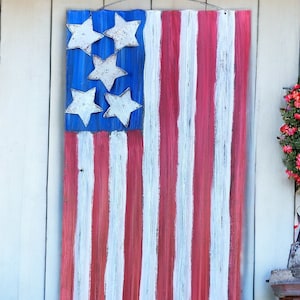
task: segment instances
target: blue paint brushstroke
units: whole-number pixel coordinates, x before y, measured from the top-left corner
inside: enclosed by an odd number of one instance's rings
[[[66,131],[89,131],[93,132],[102,131],[116,131],[142,129],[143,115],[144,81],[143,77],[145,54],[143,36],[143,31],[146,15],[144,10],[118,11],[101,10],[97,11],[81,10],[82,11],[69,10],[67,13],[67,24],[81,24],[91,16],[93,21],[93,30],[102,33],[115,25],[115,13],[119,14],[124,20],[129,21],[139,20],[140,24],[136,32],[136,36],[139,46],[135,47],[125,47],[117,52],[117,66],[125,70],[128,74],[116,79],[111,90],[107,91],[101,80],[89,80],[88,76],[94,69],[92,57],[95,55],[105,59],[115,52],[113,39],[105,36],[100,40],[92,44],[92,55],[90,56],[80,49],[75,49],[67,50],[66,59],[67,72],[66,73],[66,108],[72,101],[71,89],[86,91],[96,86],[96,92],[95,103],[99,105],[103,108],[103,112],[91,115],[90,122],[86,128],[78,115],[70,114],[65,114],[65,125]],[[107,118],[103,118],[103,115],[109,106],[104,96],[108,92],[112,94],[119,95],[123,93],[128,88],[130,88],[132,99],[142,105],[142,107],[131,113],[130,123],[127,128],[122,124],[117,117]],[[66,43],[67,45],[72,35],[67,28]]]

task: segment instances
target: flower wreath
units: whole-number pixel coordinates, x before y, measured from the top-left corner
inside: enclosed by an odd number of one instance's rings
[[[287,94],[284,96],[286,103],[286,107],[280,109],[281,114],[284,124],[280,128],[281,135],[278,138],[284,154],[283,162],[286,167],[286,172],[289,178],[294,179],[297,189],[300,188],[300,84],[296,84],[293,88],[287,90]]]

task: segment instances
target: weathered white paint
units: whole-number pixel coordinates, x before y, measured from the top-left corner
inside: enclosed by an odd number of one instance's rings
[[[125,132],[119,132],[115,131],[111,133],[109,143],[109,223],[107,249],[107,261],[105,275],[105,294],[108,299],[122,299],[123,291],[124,265],[124,247],[125,225],[126,195],[126,180],[127,158],[127,137]],[[111,285],[112,281],[115,285]]]
[[[64,112],[65,86],[65,9],[96,9],[103,6],[103,1],[93,0],[86,2],[79,0],[52,0],[53,14],[51,18],[51,0],[2,0],[1,23],[0,100],[0,135],[3,142],[0,148],[0,164],[3,171],[0,176],[0,232],[1,240],[0,263],[0,299],[43,299],[44,279],[45,283],[45,298],[51,300],[58,299],[60,254],[61,220]],[[273,300],[273,294],[266,280],[271,269],[286,266],[289,246],[292,240],[293,204],[292,183],[286,179],[276,138],[281,121],[279,113],[281,87],[293,84],[297,77],[299,30],[299,0],[280,0],[211,0],[210,3],[226,8],[252,9],[252,36],[250,76],[250,116],[253,121],[249,133],[249,156],[248,202],[245,209],[247,229],[244,237],[246,244],[243,255],[244,267],[243,300]],[[152,0],[152,8],[186,8],[205,9],[204,5],[186,0]],[[129,0],[107,7],[111,9],[150,8],[150,1]],[[51,48],[51,81],[50,124],[48,124],[49,66],[50,50]],[[46,188],[47,135],[48,125],[50,133],[48,179]],[[46,201],[48,209],[46,255],[45,252],[45,209]],[[43,262],[44,256],[46,260],[46,273],[45,278]],[[255,296],[253,296],[253,278],[255,278]],[[50,46],[50,23],[52,19],[51,44]],[[271,250],[275,240],[276,251]],[[256,76],[256,54],[257,56],[257,79]],[[255,274],[253,273],[255,254]],[[254,227],[255,229],[255,249],[254,246]],[[254,224],[254,207],[256,215]],[[257,43],[257,29],[259,34]]]
[[[187,10],[182,12],[181,21],[180,50],[179,65],[184,67],[180,67],[179,82],[179,95],[180,109],[178,121],[178,138],[179,142],[178,155],[178,175],[176,187],[176,210],[177,212],[175,224],[175,257],[173,279],[174,299],[180,300],[183,299],[190,299],[191,295],[191,260],[193,217],[193,179],[195,127],[196,97],[197,75],[197,46],[198,16],[196,11],[189,11]]]
[[[230,196],[231,150],[234,89],[233,85],[234,81],[234,49],[235,21],[234,12],[230,11],[220,11],[218,15],[218,34],[216,68],[215,109],[215,118],[216,122],[215,129],[215,144],[214,167],[212,193],[211,216],[211,242],[210,253],[211,257],[210,276],[210,299],[228,299],[228,295],[227,291],[228,281],[229,250],[230,240],[230,223],[229,200]]]
[[[75,233],[74,254],[74,284],[73,299],[78,300],[89,299],[90,281],[91,248],[92,209],[93,205],[94,176],[94,156],[93,135],[89,132],[80,132],[78,135],[78,173],[77,220]]]
[[[140,299],[155,299],[156,291],[157,266],[158,224],[159,192],[159,122],[160,76],[160,52],[158,51],[161,38],[161,26],[157,26],[161,21],[161,15],[160,11],[154,11],[152,12],[147,12],[147,16],[144,34],[144,40],[145,52],[149,54],[145,56],[144,75],[144,81],[150,83],[144,86],[144,114],[143,143],[144,147],[143,164],[143,215],[142,268],[140,288]]]
[[[44,298],[45,245],[47,169],[48,133],[49,78],[50,38],[50,4],[49,0],[33,1],[19,1],[1,0],[1,25],[0,98],[0,138],[1,142],[0,151],[0,235],[1,239],[0,254],[0,299],[30,299],[35,300]]]

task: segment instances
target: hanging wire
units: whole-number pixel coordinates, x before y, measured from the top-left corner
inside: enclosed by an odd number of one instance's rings
[[[188,0],[190,1],[198,3],[205,6],[205,10],[207,10],[207,7],[211,7],[218,10],[226,10],[225,8],[212,4],[208,3],[207,0],[204,2],[205,1],[193,0]],[[103,0],[103,5],[100,9],[100,10],[110,6],[121,2],[125,1],[127,0],[118,0],[108,4],[107,5],[105,0]],[[153,8],[153,0],[150,0],[150,5],[151,11]]]
[[[219,6],[212,4],[208,3],[207,0],[204,2],[205,1],[194,0],[190,0],[188,1],[196,2],[200,4],[205,6],[205,10],[207,10],[207,6],[211,7],[218,10],[224,10],[226,9]]]
[[[115,4],[117,4],[121,2],[125,1],[127,0],[118,0],[114,2],[106,4],[105,1],[105,0],[103,2],[103,6],[99,9],[101,10],[107,7],[111,6]]]

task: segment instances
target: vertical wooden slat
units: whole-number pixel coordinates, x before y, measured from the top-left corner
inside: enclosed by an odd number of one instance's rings
[[[78,9],[97,9],[101,7],[103,2],[98,0],[89,1],[89,3],[78,0],[69,0],[65,1],[53,0],[53,10],[51,34],[51,87],[50,110],[50,122],[49,129],[50,133],[49,148],[48,195],[47,252],[46,263],[47,267],[46,274],[45,299],[48,300],[59,299],[60,275],[61,248],[62,216],[62,204],[63,162],[63,143],[65,99],[65,54],[66,10],[71,8]]]
[[[139,291],[141,275],[142,249],[142,228],[143,222],[142,217],[143,205],[142,201],[143,197],[142,172],[143,142],[142,135],[140,131],[127,132],[128,140],[128,153],[127,176],[126,206],[125,227],[124,250],[124,278],[123,299],[139,299]]]
[[[158,250],[157,299],[172,299],[173,295],[173,281],[172,274],[174,266],[175,246],[175,227],[176,205],[176,188],[177,174],[178,152],[177,141],[178,143],[178,129],[174,125],[178,117],[179,111],[178,77],[179,71],[178,67],[179,55],[179,51],[180,15],[179,11],[168,14],[162,13],[161,64],[161,89],[159,113],[160,117],[160,190],[159,215]],[[172,24],[172,30],[169,30],[169,24]]]
[[[33,1],[17,1],[1,0],[1,51],[0,74],[0,136],[2,141],[0,149],[0,163],[2,171],[0,175],[0,234],[1,238],[0,263],[0,299],[43,299],[44,295],[46,203],[47,174],[48,118],[49,94],[49,61],[50,53],[49,49],[50,31],[50,0]]]
[[[107,257],[105,275],[105,294],[108,299],[121,299],[123,294],[123,289],[124,283],[123,279],[124,275],[124,256],[125,228],[124,228],[126,212],[126,190],[127,186],[126,181],[127,164],[128,160],[127,136],[125,132],[121,131],[114,131],[110,134],[109,145],[109,221],[108,230],[107,253]]]
[[[244,220],[242,232],[243,236],[243,246],[241,260],[242,300],[252,300],[254,296],[254,265],[255,257],[254,246],[255,242],[254,238],[255,232],[255,214],[254,210],[255,204],[255,185],[254,181],[255,171],[255,149],[256,145],[255,130],[256,98],[255,100],[256,78],[257,42],[258,10],[259,0],[254,1],[252,0],[231,0],[229,1],[223,0],[208,1],[225,9],[250,9],[251,13],[251,38],[250,57],[249,78],[248,101],[247,114],[248,112],[248,122],[249,122],[247,134],[248,147],[247,151],[248,159],[246,198],[244,213]],[[269,4],[270,9],[273,4]]]
[[[159,46],[161,39],[161,12],[157,11],[153,11],[146,14],[146,25],[144,31],[144,38],[145,52],[151,53],[145,56],[144,75],[144,82],[150,83],[144,87],[144,117],[143,140],[144,153],[143,158],[143,213],[142,270],[140,288],[140,299],[154,299],[156,294],[157,262],[157,234],[158,226],[159,190],[159,112],[160,86],[160,55]]]
[[[198,59],[197,52],[198,30],[198,14],[196,11],[186,10],[181,12],[180,39],[180,44],[179,65],[183,67],[179,69],[178,85],[179,99],[179,113],[177,122],[178,132],[178,160],[176,190],[176,206],[175,229],[175,255],[173,275],[173,286],[174,300],[191,299],[192,288],[191,284],[192,278],[192,266],[195,263],[192,260],[193,221],[195,201],[194,192],[194,172],[197,167],[195,167],[195,123],[197,91],[197,77]]]
[[[212,166],[214,154],[214,127],[209,125],[215,123],[214,114],[214,105],[213,101],[201,101],[201,99],[206,99],[210,96],[215,84],[216,76],[215,68],[216,62],[216,57],[217,15],[214,11],[208,14],[199,13],[198,20],[199,33],[198,40],[198,61],[197,65],[198,69],[199,77],[197,85],[197,91],[195,135],[195,159],[194,182],[194,217],[193,236],[192,259],[193,263],[192,268],[192,299],[209,299],[210,274],[210,226],[211,204],[211,193],[213,170]]]
[[[287,179],[282,159],[281,149],[276,138],[279,134],[279,128],[282,124],[279,108],[283,105],[281,97],[285,94],[281,87],[293,85],[297,81],[298,73],[298,65],[300,26],[300,2],[296,0],[281,1],[277,0],[272,1],[272,6],[268,0],[259,0],[258,42],[257,80],[256,99],[256,150],[256,168],[255,181],[256,185],[255,258],[255,299],[273,299],[273,292],[265,280],[269,279],[271,269],[286,268],[290,245],[293,240],[293,224],[294,220],[293,211],[294,207],[293,182]],[[275,251],[266,250],[275,242],[277,246]],[[267,89],[268,82],[273,82]]]
[[[243,213],[245,206],[245,194],[247,162],[247,130],[247,104],[249,59],[250,43],[250,29],[251,15],[249,11],[241,11],[235,13],[235,79],[234,99],[233,130],[233,135],[231,153],[232,158],[231,165],[231,172],[230,209],[231,222],[230,227],[230,254],[229,261],[230,269],[228,281],[229,285],[228,297],[232,300],[236,300],[240,299],[241,293],[241,279],[240,272],[241,254],[243,238],[242,235]]]
[[[62,244],[62,253],[61,278],[61,292],[60,299],[71,299],[73,295],[74,283],[73,277],[74,275],[74,263],[73,259],[74,255],[74,243],[76,227],[77,206],[78,182],[78,165],[77,156],[78,150],[77,141],[77,137],[75,133],[66,133],[64,139],[65,139],[64,160],[65,161],[64,168],[64,184],[63,221]]]
[[[94,135],[94,147],[95,155],[94,159],[95,177],[94,193],[92,235],[92,256],[90,277],[91,279],[91,285],[90,300],[94,300],[98,299],[101,300],[105,299],[104,293],[105,291],[104,281],[107,253],[107,246],[109,215],[108,189],[109,183],[109,134],[106,132],[99,132]]]

